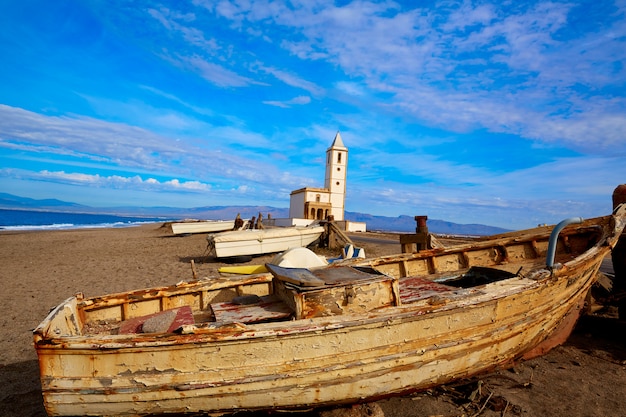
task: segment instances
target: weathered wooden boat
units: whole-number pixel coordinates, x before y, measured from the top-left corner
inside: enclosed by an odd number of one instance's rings
[[[207,237],[209,251],[217,258],[224,258],[249,255],[256,255],[281,252],[291,248],[300,247],[306,247],[318,240],[324,231],[324,227],[317,225],[312,225],[304,227],[281,227],[262,229],[250,229],[238,231],[223,232],[218,234],[211,235]]]
[[[212,233],[230,231],[234,229],[235,221],[233,220],[199,220],[197,221],[190,221],[176,222],[171,224],[172,233],[176,234]]]
[[[291,269],[268,265],[271,274],[212,279],[91,298],[75,295],[56,307],[34,331],[34,341],[39,360],[44,405],[49,415],[122,415],[207,412],[217,414],[242,410],[287,409],[357,402],[428,388],[544,353],[569,335],[600,265],[619,237],[626,221],[626,209],[620,208],[612,215],[569,225],[533,229],[456,247],[379,258],[349,260],[318,269]]]

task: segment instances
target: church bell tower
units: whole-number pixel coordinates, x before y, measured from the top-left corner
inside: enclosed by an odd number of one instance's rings
[[[344,221],[345,200],[347,173],[347,168],[348,150],[343,143],[340,133],[338,131],[333,142],[326,152],[327,157],[326,159],[325,188],[330,192],[331,213],[336,221]]]

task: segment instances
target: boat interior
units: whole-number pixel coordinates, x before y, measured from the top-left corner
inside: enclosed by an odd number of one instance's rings
[[[453,273],[439,274],[437,281],[419,276],[407,277],[400,279],[388,276],[370,267],[348,266],[316,269],[288,268],[266,265],[273,275],[263,274],[257,278],[268,282],[247,284],[233,280],[232,285],[210,291],[198,290],[177,295],[175,289],[161,292],[174,292],[165,298],[152,299],[151,294],[136,292],[130,297],[123,295],[121,299],[110,298],[104,303],[92,299],[79,301],[84,321],[80,334],[127,334],[175,332],[180,326],[189,325],[212,328],[235,324],[249,324],[368,312],[386,307],[403,305],[446,295],[452,295],[460,289],[478,287],[516,276],[496,268],[474,267]],[[167,308],[166,303],[175,304]]]
[[[67,314],[50,314],[45,332],[51,335],[112,335],[179,332],[186,325],[209,329],[232,325],[246,326],[250,324],[369,312],[389,307],[420,303],[426,306],[441,303],[464,294],[488,291],[490,287],[507,280],[529,281],[525,276],[525,272],[544,265],[548,242],[544,234],[510,238],[506,236],[488,244],[474,243],[449,249],[418,252],[371,260],[356,260],[350,264],[311,269],[285,268],[268,264],[269,273],[234,277],[221,277],[169,286],[89,298],[78,295],[56,309],[70,308],[72,320],[67,320]],[[594,227],[582,233],[579,227],[576,233],[565,233],[560,237],[556,252],[556,262],[566,263],[594,245],[601,235]]]

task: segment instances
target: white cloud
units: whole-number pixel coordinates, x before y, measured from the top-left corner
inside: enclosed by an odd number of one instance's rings
[[[170,57],[171,62],[180,64],[184,68],[192,70],[207,80],[220,87],[242,87],[259,83],[250,78],[240,75],[236,72],[216,63],[207,61],[206,59],[198,55],[186,56],[182,56],[178,55],[176,58]]]
[[[281,81],[290,86],[302,89],[310,93],[315,97],[321,97],[324,93],[323,88],[319,87],[314,83],[303,79],[292,73],[291,72],[270,67],[259,66],[259,70],[266,72],[272,75]]]
[[[349,95],[353,96],[362,97],[367,95],[367,93],[363,86],[354,82],[340,81],[335,84],[335,86],[337,89]]]
[[[619,103],[617,118],[610,113],[599,118],[593,102],[610,104],[611,95],[603,97],[603,88],[613,85],[619,88],[626,66],[626,41],[617,33],[624,33],[625,22],[616,14],[613,25],[580,35],[563,36],[576,4],[543,2],[519,5],[478,3],[467,1],[460,3],[439,3],[434,7],[408,9],[391,2],[352,2],[340,7],[329,0],[290,5],[272,2],[221,2],[215,12],[237,25],[260,25],[270,31],[270,25],[288,35],[282,41],[282,46],[295,56],[308,61],[325,60],[339,66],[348,77],[361,78],[370,91],[393,94],[380,104],[432,124],[461,132],[484,128],[493,132],[516,134],[533,140],[558,141],[575,149],[607,149],[615,145],[615,137],[622,137],[626,129],[626,120],[622,116],[625,103]],[[339,82],[337,87],[345,89],[346,84]],[[598,128],[595,135],[587,134]]]
[[[29,179],[27,180],[43,181],[89,187],[110,188],[149,191],[206,192],[212,189],[210,184],[204,183],[197,181],[181,181],[177,179],[173,179],[165,181],[160,181],[154,178],[148,178],[144,179],[140,176],[136,176],[126,177],[118,175],[104,176],[97,174],[69,173],[62,171],[51,171],[45,170],[37,172],[11,170],[11,171],[4,170],[3,176],[18,176],[21,180]]]
[[[328,0],[289,3],[263,0],[253,2],[236,0],[215,2],[197,0],[192,11],[175,11],[176,6],[149,9],[147,13],[173,37],[179,38],[185,43],[170,45],[172,53],[160,45],[157,53],[173,64],[198,74],[213,84],[225,88],[270,85],[261,75],[269,74],[286,85],[307,91],[314,99],[323,98],[328,93],[318,83],[297,73],[305,64],[326,64],[337,70],[330,80],[344,94],[343,99],[356,106],[354,95],[367,90],[365,106],[379,105],[382,111],[390,111],[428,125],[463,132],[479,129],[517,135],[533,140],[562,143],[573,149],[609,149],[626,129],[626,122],[620,123],[625,103],[614,104],[612,91],[622,90],[626,69],[625,10],[621,4],[602,3],[603,25],[579,31],[571,20],[581,13],[579,4],[558,2],[490,3],[469,1],[406,5],[390,1],[353,1],[340,5]],[[599,118],[595,103],[610,106],[595,135],[586,134]],[[282,100],[264,99],[265,104],[283,107],[298,104]],[[275,57],[277,50],[264,51],[262,46],[268,43],[291,55]]]
[[[263,101],[264,104],[266,104],[278,107],[287,108],[291,107],[294,105],[302,105],[309,104],[311,101],[310,97],[306,96],[299,96],[292,99],[284,101]]]
[[[150,92],[156,95],[167,99],[186,108],[191,110],[196,113],[202,115],[210,116],[214,116],[215,112],[208,108],[204,107],[200,107],[189,103],[174,95],[158,89],[151,86],[143,85],[139,85],[138,87],[145,90]]]
[[[200,48],[206,52],[213,54],[221,48],[215,38],[205,39],[203,31],[187,25],[196,20],[194,13],[181,14],[164,7],[157,9],[152,8],[147,10],[148,14],[163,25],[163,27],[169,31],[180,34],[185,41]]]
[[[269,150],[281,150],[285,146],[284,137],[282,142],[272,141],[260,134],[239,129],[234,126],[212,128],[204,133],[206,140],[195,138],[179,141],[136,127],[118,123],[112,123],[87,117],[47,116],[0,104],[0,148],[29,152],[29,158],[34,159],[34,155],[41,155],[41,161],[54,159],[54,164],[77,168],[89,167],[121,172],[136,172],[152,177],[153,175],[192,178],[203,183],[217,181],[226,183],[257,182],[271,189],[285,186],[284,181],[298,182],[302,179],[296,176],[288,178],[283,177],[270,155]],[[187,188],[197,186],[192,182],[185,184]],[[264,149],[263,153],[258,153],[257,149]]]

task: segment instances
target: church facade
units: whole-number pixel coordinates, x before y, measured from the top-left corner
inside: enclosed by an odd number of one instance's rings
[[[292,191],[290,195],[290,218],[298,218],[312,220],[322,220],[332,215],[336,221],[343,221],[344,219],[348,156],[348,150],[343,143],[341,136],[338,131],[331,145],[326,152],[326,166],[324,188],[319,188],[307,187]]]

